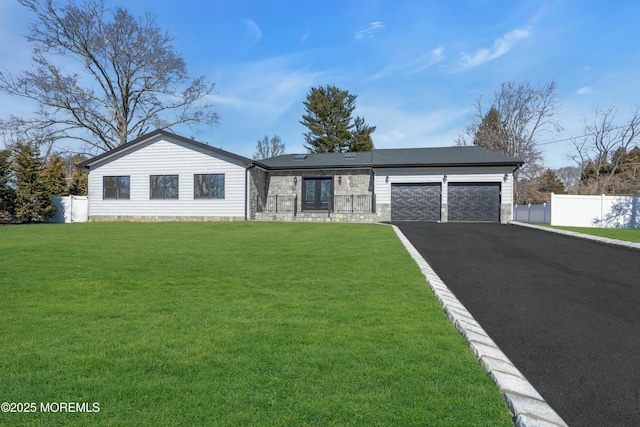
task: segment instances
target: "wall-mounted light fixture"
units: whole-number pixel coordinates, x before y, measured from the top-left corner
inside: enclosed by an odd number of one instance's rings
[[[341,185],[342,181],[342,176],[338,176],[338,184]]]
[[[504,182],[507,182],[509,177],[509,174],[507,173],[505,173],[503,178]]]
[[[388,185],[389,181],[389,176],[387,175],[385,179],[385,183],[387,183]]]
[[[297,180],[298,182],[297,176],[294,176],[293,183],[294,181],[294,185],[297,185]]]
[[[448,178],[446,174],[443,176],[443,177],[442,181],[445,182],[447,182],[447,178]]]

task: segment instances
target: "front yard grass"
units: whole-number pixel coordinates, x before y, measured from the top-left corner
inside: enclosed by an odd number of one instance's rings
[[[0,402],[36,402],[37,413],[0,413],[0,425],[76,425],[145,426],[194,425],[327,426],[336,425],[502,426],[513,425],[500,392],[442,311],[417,267],[389,227],[373,225],[272,223],[93,223],[0,227],[0,349]],[[40,412],[40,402],[98,402],[99,413]]]
[[[580,233],[626,241],[640,243],[640,229],[609,228],[574,227],[558,226],[549,226],[549,227]]]

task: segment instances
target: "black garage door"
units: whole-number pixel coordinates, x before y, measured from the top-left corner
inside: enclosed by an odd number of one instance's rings
[[[500,183],[448,183],[448,221],[475,221],[496,222],[500,220]]]
[[[421,221],[436,221],[440,220],[441,199],[441,185],[437,183],[405,184],[391,184],[391,220],[396,221],[416,220]]]

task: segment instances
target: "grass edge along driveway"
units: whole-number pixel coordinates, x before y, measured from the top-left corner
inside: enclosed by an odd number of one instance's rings
[[[238,223],[92,223],[0,227],[0,325],[2,395],[1,402],[76,402],[99,403],[99,412],[64,412],[0,413],[0,424],[41,425],[421,425],[513,425],[500,392],[441,309],[420,272],[389,226],[354,224]]]

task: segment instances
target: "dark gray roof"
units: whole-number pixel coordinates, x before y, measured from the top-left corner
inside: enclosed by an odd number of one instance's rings
[[[173,139],[196,148],[212,153],[214,155],[226,157],[236,161],[246,167],[248,167],[252,164],[252,160],[242,156],[187,138],[174,134],[165,130],[158,129],[122,145],[116,148],[80,163],[79,167],[87,169],[103,160],[107,159],[133,148],[138,145],[157,137],[163,137]]]
[[[267,169],[303,169],[342,168],[367,168],[371,167],[372,161],[372,152],[357,152],[355,153],[332,153],[312,154],[308,153],[304,154],[287,154],[257,161],[255,163]]]
[[[307,154],[302,160],[302,155],[291,154],[278,156],[255,162],[266,169],[278,170],[299,169],[320,169],[384,167],[394,168],[399,167],[434,167],[471,166],[507,166],[520,167],[524,162],[514,158],[476,146],[462,147],[413,148],[403,149],[376,149],[371,152]]]
[[[434,166],[473,166],[480,165],[521,166],[523,162],[515,158],[477,146],[467,146],[461,147],[456,146],[452,147],[417,148],[407,149],[379,149],[373,151],[373,167],[380,167]]]

